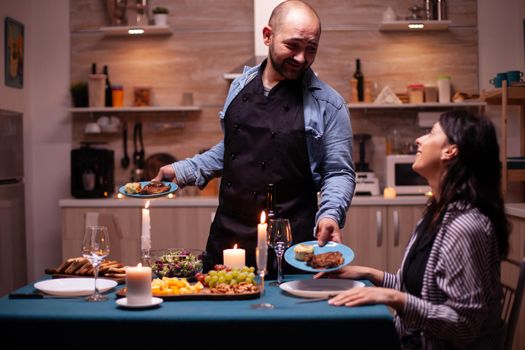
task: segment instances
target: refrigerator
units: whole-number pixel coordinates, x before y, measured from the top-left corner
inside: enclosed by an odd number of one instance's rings
[[[4,110],[0,110],[0,297],[27,283],[27,261],[25,227],[25,221],[23,151],[23,119],[21,113]]]

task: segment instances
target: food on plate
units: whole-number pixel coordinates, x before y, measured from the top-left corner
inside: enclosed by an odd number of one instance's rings
[[[130,194],[137,194],[141,192],[141,184],[138,182],[133,182],[131,183],[127,183],[125,186],[125,191]]]
[[[157,194],[169,191],[171,186],[167,185],[166,185],[161,182],[153,181],[150,182],[150,183],[146,185],[140,190],[140,194],[144,194],[148,195]]]
[[[156,252],[152,251],[153,260],[152,271],[159,277],[179,277],[193,278],[198,272],[202,272],[203,265],[202,261],[204,252],[187,249],[181,249],[179,250],[168,250]]]
[[[152,293],[154,296],[173,295],[177,295],[196,294],[201,292],[204,288],[202,283],[198,282],[194,284],[189,283],[186,278],[182,278],[172,277],[173,278],[166,277],[161,278],[163,279],[156,278],[152,281],[151,286]]]
[[[341,252],[329,252],[325,253],[319,254],[313,256],[308,262],[309,265],[314,268],[331,268],[336,267],[343,264],[344,260],[343,256]]]
[[[305,261],[309,261],[312,257],[314,253],[314,249],[313,245],[307,245],[302,243],[297,245],[296,245],[294,249],[295,257],[296,260]]]
[[[232,268],[227,267],[223,265],[215,265],[214,270],[210,270],[207,274],[203,275],[204,276],[198,275],[196,276],[198,280],[203,281],[204,285],[208,286],[212,289],[222,284],[227,285],[233,286],[239,284],[239,285],[244,283],[254,285],[256,284],[255,279],[255,268],[253,267],[244,266],[241,268],[236,267]]]
[[[58,267],[50,270],[50,273],[55,274],[61,274],[81,276],[94,276],[94,268],[87,258],[81,257],[76,257],[68,259]],[[108,259],[102,261],[99,268],[99,276],[104,277],[125,277],[125,270],[124,265],[114,260],[106,260]]]

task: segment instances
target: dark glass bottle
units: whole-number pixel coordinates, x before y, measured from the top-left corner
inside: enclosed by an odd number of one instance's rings
[[[96,63],[92,63],[91,68],[91,74],[97,74],[97,70]]]
[[[356,59],[356,69],[353,76],[356,79],[357,83],[357,95],[359,103],[364,101],[364,78],[363,74],[361,70],[361,66],[360,59]]]
[[[273,219],[277,217],[277,213],[276,204],[275,188],[274,184],[270,184],[268,185],[267,198],[267,208],[268,220]]]
[[[109,80],[108,67],[109,66],[105,65],[103,67],[103,74],[106,75],[105,90],[105,106],[108,107],[112,107],[113,105],[112,96],[112,92],[111,85]]]

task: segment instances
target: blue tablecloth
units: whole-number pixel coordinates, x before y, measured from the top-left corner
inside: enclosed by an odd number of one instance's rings
[[[264,300],[274,305],[274,309],[252,309],[250,305],[260,302],[260,299],[248,300],[220,300],[166,301],[159,306],[151,309],[123,309],[115,303],[115,291],[108,293],[110,300],[106,302],[88,303],[81,298],[63,299],[34,299],[28,300],[0,298],[0,326],[4,334],[13,335],[29,329],[39,340],[39,344],[52,334],[80,334],[87,337],[87,333],[106,334],[105,340],[112,340],[121,345],[124,340],[131,341],[140,334],[153,334],[175,339],[191,336],[215,336],[230,337],[234,334],[252,335],[257,334],[270,336],[276,332],[293,337],[297,342],[299,335],[320,337],[321,339],[340,337],[349,344],[351,349],[398,349],[399,347],[392,316],[388,309],[382,305],[356,307],[352,308],[330,306],[326,301],[302,304],[297,304],[302,299],[290,295],[273,286],[266,286]],[[308,275],[288,275],[287,280],[306,278],[312,278]],[[31,284],[16,291],[26,293],[35,291]],[[88,329],[81,333],[80,329]],[[118,285],[117,290],[123,287]]]

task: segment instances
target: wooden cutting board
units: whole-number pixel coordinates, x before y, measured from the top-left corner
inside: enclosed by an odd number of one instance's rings
[[[260,296],[260,291],[246,293],[224,294],[219,294],[211,293],[210,288],[203,288],[200,293],[190,294],[168,295],[158,295],[154,293],[153,296],[156,297],[161,298],[166,301],[194,300],[242,300],[255,299]],[[126,289],[125,287],[116,292],[116,296],[119,298],[126,297]]]

